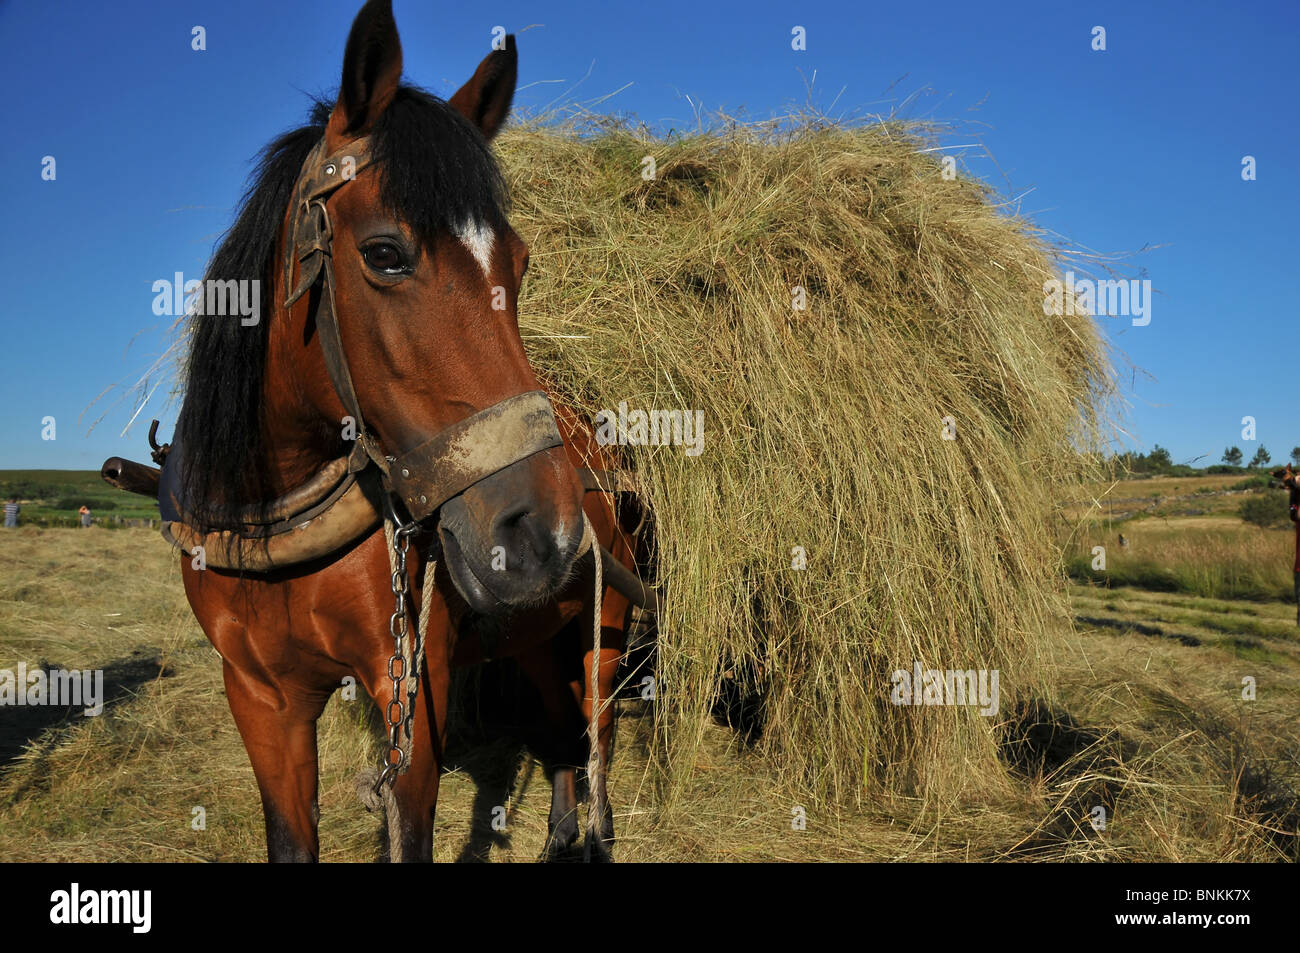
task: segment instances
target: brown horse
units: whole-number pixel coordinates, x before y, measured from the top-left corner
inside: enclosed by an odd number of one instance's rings
[[[547,857],[570,853],[578,839],[576,769],[589,758],[584,732],[592,709],[593,558],[577,559],[585,525],[627,567],[634,563],[608,494],[586,491],[577,468],[607,468],[588,427],[566,409],[543,414],[557,445],[515,453],[444,501],[423,493],[448,466],[442,434],[542,387],[527,359],[517,326],[517,297],[528,261],[528,250],[504,217],[501,178],[487,145],[509,114],[517,76],[514,38],[486,56],[471,79],[447,102],[400,83],[403,57],[389,1],[369,0],[348,36],[337,103],[317,107],[310,124],[269,145],[238,219],[214,256],[206,281],[261,280],[264,319],[254,325],[208,312],[196,316],[175,445],[176,493],[188,524],[202,532],[233,528],[228,514],[284,499],[342,458],[371,483],[411,546],[405,582],[411,607],[425,607],[426,649],[403,767],[387,796],[391,859],[429,860],[447,723],[450,668],[495,656],[515,656],[542,694],[553,748],[545,754],[553,787]],[[384,531],[374,526],[338,551],[297,565],[252,572],[181,562],[187,597],[203,630],[222,657],[227,696],[261,791],[270,859],[309,861],[319,857],[316,723],[332,693],[353,675],[385,713],[395,700],[391,547]],[[606,858],[614,827],[605,787],[614,710],[601,706],[596,777],[590,778],[588,851]],[[629,601],[610,589],[600,603],[599,699],[612,697]],[[338,176],[315,204],[307,191],[326,174]],[[429,559],[436,559],[432,593],[421,591]],[[319,215],[306,242],[301,241],[306,215]]]

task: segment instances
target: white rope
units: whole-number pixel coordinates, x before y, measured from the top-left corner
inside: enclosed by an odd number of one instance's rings
[[[421,684],[425,661],[425,648],[430,606],[434,589],[434,578],[437,562],[435,558],[429,558],[426,563],[421,596],[421,606],[417,626],[416,659],[412,692],[417,691]],[[428,730],[433,731],[435,727],[431,722]],[[432,698],[426,700],[432,706]],[[409,766],[409,749],[407,762]],[[408,735],[408,747],[410,742]]]
[[[601,553],[590,521],[584,512],[584,539],[580,549],[591,548],[594,564],[594,589],[592,605],[593,619],[591,674],[591,708],[588,726],[589,756],[587,766],[588,793],[587,828],[586,843],[589,852],[598,836],[601,808],[597,803],[598,777],[600,769],[599,734],[599,720],[603,710],[599,686],[601,639],[601,616],[603,596],[603,569]]]

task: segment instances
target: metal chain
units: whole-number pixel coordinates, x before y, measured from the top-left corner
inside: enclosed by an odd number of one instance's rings
[[[409,588],[407,560],[411,536],[420,529],[417,522],[403,524],[388,498],[389,519],[392,523],[391,589],[394,597],[394,609],[389,621],[389,631],[393,641],[393,652],[388,661],[388,675],[391,681],[392,697],[384,713],[389,737],[389,750],[381,761],[382,768],[373,788],[377,794],[385,783],[391,784],[397,775],[405,770],[408,755],[401,742],[403,728],[409,740],[413,737],[413,720],[419,687],[419,678],[413,680],[404,702],[401,682],[407,680],[411,663],[406,653],[406,642],[410,629],[410,613],[407,603]]]

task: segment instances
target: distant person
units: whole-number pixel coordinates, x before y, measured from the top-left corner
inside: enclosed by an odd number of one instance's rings
[[[18,519],[20,512],[20,507],[17,496],[13,496],[4,505],[4,527],[9,528],[18,527]]]
[[[82,505],[79,511],[81,527],[84,528],[89,528],[92,524],[92,514],[90,509],[86,505]]]

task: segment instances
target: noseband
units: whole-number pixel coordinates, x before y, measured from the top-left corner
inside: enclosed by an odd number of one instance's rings
[[[376,435],[367,428],[343,347],[338,319],[332,252],[333,229],[327,206],[328,198],[373,162],[369,137],[363,137],[327,157],[323,138],[307,157],[294,190],[283,277],[285,289],[294,288],[284,303],[287,309],[320,281],[324,282],[315,308],[315,321],[329,378],[344,408],[355,422],[356,442],[348,460],[348,473],[357,473],[373,461],[384,476],[385,488],[401,499],[414,521],[430,517],[439,507],[474,484],[538,452],[563,445],[549,399],[541,390],[516,394],[449,426],[426,442],[395,454],[385,453]],[[298,282],[293,284],[294,264],[298,265]]]

